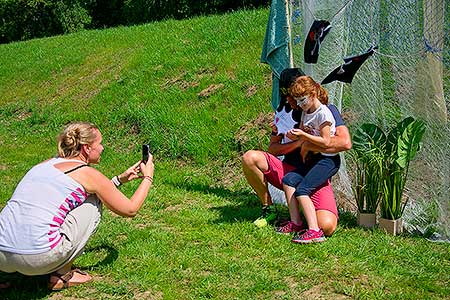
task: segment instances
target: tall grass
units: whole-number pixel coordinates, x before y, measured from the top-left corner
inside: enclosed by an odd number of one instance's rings
[[[246,149],[266,147],[268,128],[264,121],[252,126],[255,120],[266,120],[265,115],[270,113],[270,70],[259,59],[268,14],[268,10],[253,10],[225,15],[149,24],[142,26],[94,31],[0,46],[0,208],[9,199],[18,181],[31,166],[56,153],[55,136],[65,123],[75,120],[90,120],[102,129],[106,148],[99,169],[111,177],[139,159],[141,143],[149,142],[155,155],[155,184],[138,216],[133,219],[123,219],[105,211],[98,231],[75,264],[93,274],[95,281],[86,285],[51,294],[46,290],[46,276],[29,278],[16,274],[0,274],[0,281],[10,280],[14,287],[1,293],[1,299],[345,299],[447,299],[450,293],[449,284],[450,251],[448,244],[435,244],[413,236],[390,237],[378,231],[355,228],[354,216],[342,214],[337,232],[323,244],[302,247],[291,243],[288,237],[275,234],[272,227],[256,229],[252,223],[261,210],[256,196],[242,177],[238,158]],[[130,196],[138,183],[134,181],[120,188]],[[209,87],[217,87],[216,91],[200,93]]]

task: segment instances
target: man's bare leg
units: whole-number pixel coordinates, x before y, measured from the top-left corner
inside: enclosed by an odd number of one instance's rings
[[[337,225],[337,218],[335,214],[327,210],[316,210],[316,213],[318,225],[323,231],[325,236],[330,236],[335,232]]]
[[[268,190],[268,185],[264,177],[264,172],[266,172],[269,168],[266,158],[262,151],[254,150],[249,150],[243,155],[242,159],[242,163],[243,171],[247,181],[256,193],[261,202],[263,206],[272,205],[272,200],[270,194]]]

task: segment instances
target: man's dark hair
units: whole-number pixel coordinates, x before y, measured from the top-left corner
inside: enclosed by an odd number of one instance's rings
[[[287,102],[287,97],[289,88],[296,78],[300,76],[305,76],[305,73],[299,68],[287,68],[282,71],[280,75],[279,87],[280,97],[280,103],[277,109],[278,112],[281,112],[284,108],[288,113],[291,109],[290,105]]]
[[[290,86],[295,80],[297,77],[301,76],[305,76],[305,73],[299,68],[287,68],[282,71],[280,75],[280,80],[279,84],[280,88],[280,93],[283,98],[284,95],[284,97],[288,94],[288,90]]]

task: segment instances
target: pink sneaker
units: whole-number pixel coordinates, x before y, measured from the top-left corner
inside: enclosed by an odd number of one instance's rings
[[[303,224],[298,225],[291,221],[288,221],[284,226],[278,227],[274,230],[278,233],[283,234],[288,234],[292,233],[305,231]]]
[[[322,230],[321,228],[317,231],[309,229],[306,232],[300,233],[295,234],[293,238],[292,237],[292,242],[297,243],[307,243],[324,242],[326,239]]]

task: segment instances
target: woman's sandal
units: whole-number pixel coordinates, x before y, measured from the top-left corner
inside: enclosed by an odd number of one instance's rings
[[[64,289],[70,287],[82,284],[88,282],[92,280],[92,277],[88,274],[78,269],[74,269],[63,275],[59,274],[55,272],[51,274],[50,280],[48,284],[48,288],[51,290],[56,291]],[[90,278],[87,280],[82,282],[78,282],[70,281],[74,275],[74,273],[76,273],[87,276]],[[57,279],[56,281],[52,282],[52,277],[56,277]]]

